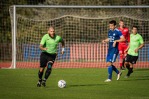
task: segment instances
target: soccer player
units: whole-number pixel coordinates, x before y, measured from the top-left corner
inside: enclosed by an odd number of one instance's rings
[[[124,51],[127,52],[127,55],[125,59],[125,66],[129,66],[128,65],[130,66],[126,69],[128,69],[128,74],[127,72],[126,78],[128,78],[129,77],[132,72],[133,74],[133,67],[135,63],[136,65],[136,60],[137,62],[139,51],[138,53],[139,49],[140,49],[144,46],[144,42],[142,37],[139,33],[138,35],[137,29],[139,29],[135,26],[133,26],[132,29],[132,34],[130,36],[130,42],[127,49]]]
[[[50,75],[52,70],[52,67],[54,63],[55,59],[57,55],[57,47],[59,42],[61,42],[62,46],[62,53],[61,51],[62,55],[64,52],[64,48],[65,44],[63,39],[59,36],[55,34],[54,29],[53,27],[49,27],[48,32],[48,33],[43,36],[41,40],[39,48],[41,48],[39,49],[43,51],[42,52],[40,56],[40,68],[38,74],[39,80],[37,84],[37,87],[40,87],[42,84],[45,88],[46,84],[46,81]],[[45,67],[47,67],[47,68],[45,72],[44,78],[42,81],[42,77],[44,72]]]
[[[123,52],[127,49],[129,41],[130,41],[130,37],[129,30],[126,26],[125,28],[124,22],[125,21],[121,20],[119,22],[119,28],[117,29],[119,29],[126,40],[122,42],[119,42],[118,49],[119,49],[120,61],[119,60],[120,64],[120,70],[124,70],[124,64],[125,58],[127,53],[125,53]]]
[[[121,32],[116,28],[116,22],[117,21],[113,20],[109,22],[109,26],[110,30],[108,32],[108,38],[102,41],[104,43],[109,42],[108,51],[108,53],[106,59],[106,64],[108,68],[108,79],[104,81],[106,82],[110,82],[112,79],[112,73],[114,70],[117,74],[117,80],[119,80],[121,74],[122,73],[118,71],[118,70],[113,64],[116,60],[116,58],[119,52],[118,49],[118,43],[124,41],[125,41],[125,39]]]

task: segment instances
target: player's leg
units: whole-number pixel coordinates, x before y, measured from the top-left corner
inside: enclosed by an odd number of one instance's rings
[[[45,88],[46,85],[46,82],[50,75],[52,71],[52,67],[54,63],[56,56],[57,55],[50,55],[48,59],[47,67],[44,78],[42,82],[42,84]]]
[[[129,66],[130,59],[130,55],[128,53],[125,58],[124,67],[128,69],[129,71],[130,65]]]
[[[131,61],[129,63],[129,67],[130,65],[128,72],[126,76],[129,77],[132,72],[133,74],[133,65],[137,63],[136,62],[138,58],[138,56],[131,56]]]
[[[46,81],[50,75],[52,71],[52,67],[53,63],[54,62],[50,61],[47,63],[47,67],[44,78],[42,82],[42,84],[45,88],[46,84]]]
[[[43,72],[44,72],[44,68],[40,68],[38,74],[39,79],[37,83],[37,87],[40,87],[41,85]]]
[[[126,68],[125,63],[125,59],[127,55],[128,54],[124,52],[127,48],[128,46],[126,43],[123,47],[123,59],[122,65],[122,69],[125,69]],[[127,68],[129,68],[129,64],[128,63]]]
[[[118,81],[121,75],[121,72],[112,64],[112,70],[114,70],[117,74],[117,79]],[[118,55],[118,51],[116,49],[114,53],[112,56],[113,56],[112,59],[112,63],[114,63],[115,62]]]
[[[128,72],[129,72],[130,67],[129,63],[131,60],[130,55],[128,53],[125,58],[125,63],[124,64],[127,69],[128,69]],[[126,74],[125,78],[129,77],[127,76]],[[128,73],[127,73],[127,74],[128,74]]]
[[[108,68],[108,79],[105,80],[105,82],[110,82],[112,79],[112,74],[113,70],[112,67],[112,63],[111,62],[107,62],[106,65]]]
[[[109,51],[110,53],[108,53],[106,61],[107,61],[107,64],[106,64],[108,68],[108,79],[107,80],[105,80],[105,82],[110,82],[112,80],[112,72],[113,72],[113,70],[119,75],[120,72],[118,70],[113,64],[113,62],[115,62],[116,61],[116,58],[118,54],[118,50],[117,51]],[[119,78],[117,80],[119,79]],[[120,76],[119,76],[120,77]]]
[[[43,53],[41,53],[40,58],[40,68],[38,72],[38,77],[39,79],[37,83],[37,87],[40,87],[41,86],[42,78],[44,71],[45,66],[46,67],[47,60],[47,56]]]
[[[122,51],[123,50],[119,51],[120,58],[119,62],[120,66],[121,71],[122,70],[123,64],[123,59],[124,55]]]
[[[125,64],[125,58],[123,58],[122,65],[122,70],[126,70],[124,69],[126,68],[124,64]],[[124,57],[125,57],[125,56],[124,55]]]
[[[130,76],[131,73],[133,73],[133,64],[131,63],[129,63],[130,68],[128,70],[128,74],[127,72],[126,78]]]
[[[108,70],[108,79],[104,81],[106,82],[110,82],[112,79],[112,75],[113,69],[117,74],[117,79],[118,81],[121,75],[121,71],[120,73],[117,68],[113,65],[112,64],[111,62],[107,62]]]
[[[112,64],[111,59],[110,50],[108,50],[108,53],[106,59],[106,64],[108,71],[108,79],[105,80],[105,82],[110,82],[112,79],[112,72],[113,72],[112,68]]]
[[[120,69],[122,69],[123,63],[124,53],[122,44],[119,44],[118,49],[119,49],[119,53],[120,59],[119,61]]]
[[[125,60],[124,64],[125,68],[127,68],[129,71],[130,67],[129,62],[126,62]]]
[[[108,79],[112,79],[112,71],[113,73],[112,64],[111,62],[107,62],[108,70]]]

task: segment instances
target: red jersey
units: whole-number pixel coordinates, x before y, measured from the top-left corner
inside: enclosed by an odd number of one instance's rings
[[[130,42],[130,38],[129,29],[126,27],[122,28],[124,29],[120,28],[117,29],[119,29],[126,40],[122,42],[118,42],[121,43],[126,43]]]

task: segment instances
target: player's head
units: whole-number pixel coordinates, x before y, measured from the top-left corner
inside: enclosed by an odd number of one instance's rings
[[[48,34],[52,37],[54,37],[55,33],[54,29],[51,25],[48,30]]]
[[[109,22],[109,27],[112,31],[113,30],[116,28],[116,22],[117,21],[113,20]]]
[[[132,33],[134,34],[138,33],[137,32],[138,27],[137,26],[133,26],[132,29]]]
[[[119,22],[119,26],[123,28],[124,26],[124,21],[121,19]]]

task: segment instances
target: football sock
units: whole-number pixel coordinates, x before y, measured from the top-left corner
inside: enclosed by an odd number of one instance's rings
[[[121,52],[120,57],[120,62],[119,60],[120,64],[120,69],[122,67],[123,55]]]
[[[133,68],[129,68],[127,75],[127,76],[131,76],[129,75],[133,72]]]
[[[47,70],[46,69],[44,80],[48,79],[49,75],[50,76],[52,69],[51,63],[48,63]]]
[[[120,68],[122,68],[122,63],[120,63]]]
[[[46,79],[44,77],[43,81],[46,82]]]
[[[112,71],[112,66],[108,66],[108,79],[112,79],[112,73],[113,69]]]
[[[117,68],[113,65],[112,64],[112,68],[118,75],[119,72]]]
[[[39,69],[38,76],[41,81],[42,79],[43,72],[39,72],[41,71]]]
[[[130,65],[128,64],[127,63],[126,67],[129,71],[130,68]]]

